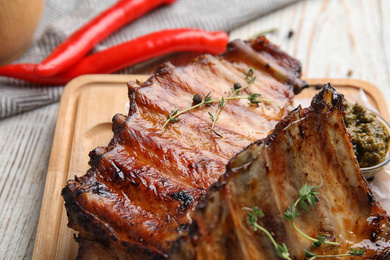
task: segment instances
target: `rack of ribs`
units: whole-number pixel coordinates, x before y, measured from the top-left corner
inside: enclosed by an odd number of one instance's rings
[[[371,193],[362,175],[343,121],[343,96],[335,91],[329,83],[313,99],[310,107],[303,109],[299,107],[277,124],[274,132],[264,139],[257,141],[235,156],[228,164],[226,173],[211,187],[198,206],[187,236],[180,237],[171,250],[170,259],[280,259],[269,237],[260,230],[255,231],[249,224],[247,215],[256,206],[263,210],[264,217],[258,219],[258,223],[270,232],[278,244],[286,244],[291,259],[306,259],[304,250],[308,249],[315,255],[334,255],[345,254],[353,248],[357,250],[365,248],[365,253],[360,256],[349,256],[344,259],[390,259],[390,219]],[[298,199],[300,188],[305,185],[317,187],[319,202],[307,212],[300,208],[300,216],[295,219],[295,224],[300,230],[314,238],[325,234],[326,240],[339,243],[339,245],[323,245],[317,248],[313,247],[310,241],[297,232],[290,221],[283,219],[284,213]]]
[[[226,164],[234,155],[258,139],[265,138],[278,122],[289,113],[295,95],[308,85],[301,78],[301,64],[263,37],[248,41],[235,40],[228,44],[226,52],[218,56],[202,55],[186,66],[176,67],[169,63],[164,64],[145,82],[128,82],[130,105],[128,116],[117,114],[113,119],[113,138],[106,147],[98,147],[90,153],[90,168],[86,175],[69,180],[62,193],[69,221],[68,226],[78,232],[79,252],[78,259],[112,258],[127,259],[166,259],[172,245],[178,237],[186,235],[194,213],[201,199],[209,188],[226,170]],[[220,113],[213,132],[209,113],[216,115],[219,106],[217,102],[194,109],[180,115],[177,122],[171,122],[163,128],[169,114],[176,109],[181,111],[192,106],[194,95],[198,94],[204,98],[208,95],[215,99],[230,96],[236,82],[243,86],[251,85],[238,93],[243,97],[255,93],[261,94],[261,98],[270,101],[253,104],[243,99],[229,100]],[[248,83],[248,74],[255,80]]]

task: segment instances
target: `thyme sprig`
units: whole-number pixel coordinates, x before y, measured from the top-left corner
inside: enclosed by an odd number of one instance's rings
[[[188,108],[181,111],[180,112],[178,108],[176,108],[170,112],[168,118],[163,125],[161,129],[164,129],[168,123],[172,122],[173,123],[179,121],[178,116],[191,110],[206,104],[208,104],[216,101],[211,100],[210,93],[210,91],[206,96],[203,101],[192,106]]]
[[[254,68],[251,66],[246,74],[246,79],[249,84],[247,87],[248,87],[254,83],[256,78],[254,75]]]
[[[220,114],[227,102],[238,94],[238,92],[250,87],[254,83],[256,78],[254,75],[254,68],[251,66],[246,74],[246,81],[249,83],[244,87],[238,87],[235,85],[230,96],[227,98],[222,98],[218,105],[218,109],[214,117],[210,112],[209,115],[212,122],[211,130],[218,136],[222,138],[222,135],[215,131],[215,125],[218,119]],[[256,104],[255,101],[258,96],[260,96],[260,94],[251,94],[247,99],[252,103]]]
[[[264,215],[261,208],[260,210],[257,206],[255,206],[250,213],[247,213],[248,219],[248,224],[253,227],[254,231],[260,230],[266,234],[268,236],[275,248],[275,250],[278,256],[284,259],[286,259],[291,260],[289,252],[287,247],[285,243],[281,244],[279,244],[275,241],[273,237],[269,232],[269,231],[257,223],[258,219],[264,216]]]
[[[307,235],[297,228],[294,221],[300,215],[297,209],[298,203],[300,207],[306,211],[310,211],[309,210],[308,202],[314,209],[319,200],[317,196],[320,193],[317,191],[318,187],[309,186],[305,183],[299,191],[299,197],[293,205],[286,210],[283,217],[286,220],[290,220],[292,223],[296,231],[313,242],[312,245],[316,248],[320,247],[324,243],[336,246],[340,244],[336,242],[326,241],[325,235],[319,236],[315,239]],[[249,226],[252,226],[255,232],[258,229],[264,232],[269,238],[273,244],[276,252],[278,256],[284,259],[291,259],[288,249],[286,244],[277,244],[272,235],[263,227],[257,223],[258,219],[264,216],[262,209],[255,206],[251,213],[247,213]],[[350,251],[345,254],[333,255],[320,255],[310,252],[310,249],[303,250],[305,253],[305,257],[309,260],[314,260],[318,258],[332,258],[337,257],[360,256],[364,254],[366,250],[366,247],[358,248],[354,248],[350,247]]]
[[[326,241],[324,235],[313,238],[309,236],[303,232],[296,226],[295,220],[299,215],[297,207],[298,205],[306,211],[309,211],[309,207],[308,204],[315,208],[316,206],[316,202],[320,202],[317,196],[320,193],[317,191],[318,187],[311,187],[306,184],[301,187],[299,191],[299,197],[292,206],[288,208],[286,212],[284,212],[284,219],[291,221],[295,230],[304,237],[312,241],[312,245],[315,247],[320,247],[324,243],[332,245],[340,245],[336,242]]]
[[[263,102],[272,102],[272,100],[262,99],[257,98],[262,95],[260,94],[251,94],[247,96],[237,96],[227,97],[219,99],[211,99],[210,97],[210,93],[208,93],[208,94],[202,102],[180,111],[177,107],[169,113],[168,118],[165,122],[161,129],[164,129],[168,123],[172,122],[173,123],[177,122],[179,120],[178,116],[203,105],[211,105],[209,104],[218,102],[220,107],[221,102],[225,102],[226,100],[241,99],[247,99],[253,104],[257,104]],[[211,114],[209,111],[209,115]]]
[[[239,92],[251,86],[255,82],[254,71],[253,67],[250,67],[247,73],[245,73],[246,77],[246,81],[249,83],[245,87],[241,87],[239,83],[234,84],[231,95],[227,97],[223,97],[219,99],[212,99],[210,91],[206,96],[203,101],[200,102],[199,96],[197,93],[194,97],[196,96],[196,104],[186,109],[179,111],[178,108],[173,109],[169,114],[167,119],[161,128],[162,130],[166,127],[169,122],[174,123],[180,120],[179,119],[178,116],[198,107],[205,105],[209,105],[212,103],[218,102],[218,109],[215,115],[212,115],[209,111],[208,113],[210,118],[213,123],[211,129],[214,133],[220,137],[223,137],[214,130],[215,126],[221,112],[226,104],[229,100],[238,99],[247,99],[252,104],[257,104],[263,102],[272,102],[272,100],[260,99],[261,94],[255,93],[250,94],[247,96],[239,96]]]
[[[349,252],[345,254],[333,255],[320,255],[313,253],[308,250],[304,250],[305,254],[305,257],[309,258],[307,259],[310,260],[314,260],[318,258],[331,258],[340,257],[357,256],[361,256],[365,253],[366,249],[364,247],[357,249],[350,247],[350,251]]]

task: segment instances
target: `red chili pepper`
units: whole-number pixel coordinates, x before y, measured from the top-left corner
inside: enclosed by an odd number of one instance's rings
[[[78,76],[86,74],[105,74],[110,73],[151,58],[174,52],[186,51],[201,52],[213,54],[218,54],[224,52],[228,41],[228,34],[222,31],[210,32],[198,29],[186,29],[174,29],[161,31],[146,35],[138,38],[90,55],[85,57],[70,69],[60,74],[48,77],[43,77],[36,74],[34,70],[35,64],[13,64],[0,67],[0,76],[5,76],[24,80],[40,84],[63,85]]]
[[[228,37],[227,33],[221,31],[213,32],[209,32],[198,29],[186,29],[177,29],[165,30],[149,34],[138,38],[112,47],[97,53],[87,56],[72,68],[72,71],[77,71],[83,74],[95,74],[110,73],[151,58],[170,53],[183,51],[204,52],[212,54],[217,54],[225,51],[228,41]]]
[[[163,4],[171,4],[177,0],[120,0],[114,5],[96,17],[74,33],[65,41],[58,46],[43,62],[36,67],[36,71],[39,75],[46,76],[50,76],[66,70],[83,58],[96,44],[126,24],[138,18],[148,12]]]
[[[35,72],[35,68],[37,64],[25,63],[20,64],[13,64],[7,65],[0,67],[0,76],[8,77],[22,80],[27,81],[34,83],[46,85],[64,85],[70,81],[71,79],[58,75],[53,76],[49,77],[44,77],[39,75]]]

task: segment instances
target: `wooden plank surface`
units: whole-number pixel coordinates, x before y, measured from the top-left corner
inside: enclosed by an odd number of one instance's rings
[[[369,1],[365,0],[306,0],[292,5],[251,22],[229,33],[232,39],[239,38],[246,39],[256,33],[273,28],[277,28],[278,32],[267,36],[275,43],[302,62],[304,78],[348,78],[365,80],[377,86],[383,95],[386,105],[390,104],[390,39],[390,17],[387,13],[390,9],[390,1],[386,0]],[[0,231],[2,235],[0,242],[0,255],[4,259],[30,259],[32,255],[39,214],[58,110],[58,103],[49,106],[9,118],[0,121]],[[158,63],[148,62],[136,66],[135,73],[141,73],[150,72]],[[286,37],[291,29],[294,33],[292,37]],[[178,55],[178,62],[184,55]]]
[[[99,146],[106,146],[112,138],[111,121],[113,116],[117,113],[127,114],[126,105],[128,103],[126,81],[133,80],[145,81],[148,76],[134,75],[102,75],[98,76],[84,76],[75,80],[66,87],[61,101],[48,172],[34,251],[34,259],[75,259],[77,252],[77,245],[73,238],[75,232],[67,227],[68,221],[62,198],[60,194],[68,179],[73,179],[75,175],[80,176],[84,175],[89,168],[88,164],[89,158],[87,153]],[[348,97],[359,95],[362,88],[371,105],[379,110],[383,116],[388,117],[387,110],[383,96],[375,86],[364,81],[349,79],[308,79],[308,83],[313,85],[295,97],[297,101],[311,99],[319,90],[314,86],[332,82],[336,89]]]
[[[0,259],[30,259],[32,254],[37,226],[41,205],[51,147],[57,115],[58,105],[55,104],[0,121],[0,232],[1,236],[0,245]]]
[[[387,13],[390,9],[390,4],[388,0],[371,1],[363,0],[310,0],[297,3],[249,23],[245,26],[230,33],[231,38],[243,38],[251,36],[257,33],[273,29],[278,29],[275,33],[267,34],[268,38],[277,44],[284,50],[301,61],[303,66],[303,77],[308,78],[351,78],[365,80],[379,87],[385,97],[386,103],[390,104],[390,17]],[[289,30],[294,33],[292,37],[288,38]]]

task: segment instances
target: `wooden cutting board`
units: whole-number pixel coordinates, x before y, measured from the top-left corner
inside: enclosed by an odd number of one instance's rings
[[[75,232],[67,227],[67,218],[63,200],[60,194],[68,179],[73,179],[74,175],[83,176],[89,168],[88,163],[89,159],[88,153],[98,146],[106,146],[113,136],[111,128],[111,119],[117,113],[127,114],[127,108],[128,99],[126,82],[133,80],[145,81],[148,77],[144,75],[86,75],[75,79],[67,85],[62,95],[49,165],[33,254],[33,259],[76,259],[78,245],[73,239]],[[338,91],[347,96],[361,95],[361,89],[365,92],[367,99],[372,106],[378,109],[382,116],[389,120],[388,110],[382,93],[377,87],[367,82],[351,79],[308,79],[307,81],[312,87],[306,89],[295,98],[299,101],[312,98],[319,90],[313,86],[320,84],[332,83]]]

